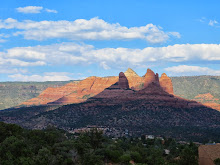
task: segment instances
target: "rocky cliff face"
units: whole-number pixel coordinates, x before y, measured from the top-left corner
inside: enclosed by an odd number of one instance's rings
[[[119,75],[119,81],[118,82],[119,88],[124,89],[128,89],[129,87],[128,80],[124,73],[122,72],[120,72]]]
[[[143,85],[144,81],[143,77],[141,77],[134,71],[130,68],[128,68],[127,71],[124,72],[124,73],[128,80],[129,84],[129,88],[136,90],[139,90],[143,88]]]
[[[31,99],[25,102],[21,103],[21,105],[29,105],[27,106],[36,105],[40,105],[47,104],[47,103],[55,101],[64,96],[68,95],[77,91],[78,82],[72,82],[60,87],[56,87],[54,88],[50,87],[43,91],[38,97],[34,98]]]
[[[89,101],[93,101],[93,104],[87,104],[90,106],[107,105],[111,105],[122,104],[125,102],[134,101],[147,100],[145,101],[149,103],[148,104],[147,106],[152,107],[156,107],[160,106],[163,107],[184,108],[202,107],[203,105],[194,101],[187,100],[173,95],[164,90],[164,88],[160,86],[158,75],[159,74],[154,74],[153,71],[149,70],[145,76],[151,75],[151,79],[145,78],[144,84],[148,84],[147,86],[142,89],[138,91],[133,90],[129,88],[127,88],[128,86],[128,82],[126,77],[124,73],[122,71],[119,75],[119,81],[116,83],[107,88],[103,91],[97,95],[89,99]],[[119,84],[124,84],[122,85]]]
[[[159,81],[160,85],[164,90],[165,91],[168,93],[173,94],[175,94],[173,92],[173,88],[172,81],[164,72],[161,76],[160,80]]]
[[[99,77],[93,77],[95,76],[91,77],[90,77],[82,81],[78,84],[77,85],[75,92],[73,92],[67,95],[63,96],[57,100],[54,101],[49,103],[50,104],[64,104],[79,103],[85,101],[89,98],[101,92],[106,88],[118,81],[118,77],[107,77],[103,78]]]
[[[65,85],[61,87],[55,88],[48,88],[44,91],[37,97],[22,103],[24,105],[34,105],[51,104],[66,105],[64,104],[78,103],[86,101],[87,99],[100,93],[107,88],[109,93],[114,93],[112,88],[128,89],[129,88],[133,90],[137,91],[142,89],[146,87],[152,83],[161,84],[162,88],[168,93],[173,94],[172,87],[172,81],[166,76],[162,76],[159,83],[159,78],[158,74],[155,74],[152,70],[148,69],[145,76],[141,77],[131,69],[129,68],[125,73],[121,72],[119,76],[107,77],[101,78],[103,77],[97,77],[93,76],[79,82],[71,83]],[[127,92],[121,92],[125,94]]]
[[[149,84],[154,83],[158,84],[159,83],[159,79],[158,74],[155,74],[151,69],[147,69],[147,72],[144,77],[144,88],[146,88]]]
[[[99,77],[95,77],[93,76],[79,82],[75,83],[70,83],[58,88],[48,88],[39,95],[38,97],[34,98],[22,103],[22,105],[32,105],[53,104],[63,104],[78,103],[82,102],[86,100],[90,97],[95,95],[99,93],[116,82],[118,81],[118,77],[107,77],[103,78]]]
[[[117,82],[109,87],[103,90],[102,92],[91,98],[89,100],[97,101],[102,100],[102,101],[111,99],[114,102],[111,102],[111,104],[119,101],[120,103],[121,101],[121,99],[127,99],[127,95],[128,96],[133,93],[134,93],[134,90],[129,89],[129,86],[127,78],[123,72],[120,72],[118,82]]]

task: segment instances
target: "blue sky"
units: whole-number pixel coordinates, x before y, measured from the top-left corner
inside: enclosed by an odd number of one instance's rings
[[[150,68],[161,75],[164,72],[171,76],[208,75],[220,75],[220,18],[219,9],[220,3],[218,0],[202,1],[179,1],[169,0],[165,1],[161,0],[113,0],[109,1],[93,0],[85,0],[81,1],[73,0],[8,0],[1,2],[0,13],[0,81],[38,81],[71,80],[81,79],[91,76],[108,76],[117,75],[120,71],[124,71],[129,67],[136,71],[140,76],[144,75],[147,69]]]

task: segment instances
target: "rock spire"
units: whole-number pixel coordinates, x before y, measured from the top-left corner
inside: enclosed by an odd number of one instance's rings
[[[159,84],[159,79],[158,74],[154,75],[156,74],[150,69],[147,69],[147,72],[144,77],[144,87],[147,87],[149,84],[154,83]]]
[[[173,91],[173,86],[171,78],[170,78],[164,73],[163,73],[160,78],[160,82],[159,80],[160,84],[160,85],[163,89],[165,91],[170,94],[171,94],[175,93]]]
[[[128,89],[129,87],[128,83],[128,79],[127,78],[123,72],[120,72],[119,75],[119,79],[118,83],[120,88],[124,89]]]

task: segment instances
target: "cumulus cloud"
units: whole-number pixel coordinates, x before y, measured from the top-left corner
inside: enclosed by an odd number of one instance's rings
[[[1,35],[0,38],[0,43],[2,43],[6,42],[6,40],[1,38]]]
[[[187,76],[198,75],[220,75],[220,70],[217,70],[211,69],[207,67],[194,66],[182,65],[178,65],[180,66],[176,66],[165,68],[165,72],[166,71],[170,73],[170,75],[177,76],[185,76],[189,75]]]
[[[35,13],[41,13],[41,12],[43,8],[44,7],[38,6],[28,6],[24,7],[20,7],[16,8],[17,12],[28,14],[31,13],[37,14]]]
[[[64,81],[73,80],[72,74],[67,72],[47,72],[42,75],[37,75],[39,74],[34,75],[30,75],[18,74],[9,75],[8,77],[12,78],[15,81],[35,81],[39,82],[48,81]]]
[[[59,13],[55,10],[54,10],[46,8],[45,9],[41,6],[27,6],[25,7],[20,7],[16,8],[16,11],[21,13],[28,14],[36,14],[41,13],[44,9],[45,12],[52,13]]]
[[[27,73],[28,72],[27,69],[13,68],[8,69],[1,67],[0,68],[0,73],[3,74],[12,74],[23,73]]]
[[[150,43],[155,44],[166,42],[170,37],[180,38],[180,34],[177,32],[164,32],[161,27],[152,24],[148,24],[144,26],[136,27],[130,27],[122,26],[118,23],[112,24],[104,21],[104,20],[97,18],[93,18],[89,20],[82,19],[78,19],[74,21],[67,21],[63,20],[59,21],[42,21],[38,22],[29,20],[25,20],[20,22],[11,18],[4,20],[0,20],[0,28],[9,29],[16,29],[20,30],[16,32],[15,31],[14,36],[23,35],[25,39],[32,40],[43,40],[57,38],[63,38],[73,40],[127,40],[140,39],[145,40]]]
[[[106,70],[111,69],[106,63],[105,61],[101,62],[100,61],[100,66]]]
[[[218,25],[218,21],[214,20],[210,20],[208,25],[211,26],[215,26],[217,23]]]
[[[7,41],[6,38],[10,37],[9,36],[5,34],[0,34],[0,43],[3,43]]]
[[[56,10],[48,9],[46,7],[45,11],[49,13],[58,13]]]
[[[156,65],[160,63],[184,63],[188,62],[195,63],[201,62],[212,63],[216,63],[220,62],[220,44],[177,44],[172,46],[162,47],[147,47],[143,49],[118,48],[104,48],[98,49],[91,45],[71,43],[62,43],[60,44],[55,44],[42,46],[26,47],[17,47],[9,49],[4,52],[0,52],[0,66],[3,65],[22,66],[53,65],[84,65],[97,64],[105,69],[116,68],[121,68],[129,66],[132,67],[139,67],[152,64]]]

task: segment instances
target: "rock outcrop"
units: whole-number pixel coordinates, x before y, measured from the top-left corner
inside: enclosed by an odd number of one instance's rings
[[[105,77],[104,78],[100,77],[94,77],[96,76],[89,77],[81,81],[69,83],[61,87],[53,88],[48,88],[44,91],[37,97],[22,103],[22,105],[40,105],[49,104],[62,105],[76,103],[84,102],[89,98],[94,96],[100,93],[105,89],[112,90],[108,93],[113,93],[112,88],[128,89],[132,89],[130,92],[134,90],[137,91],[141,90],[149,85],[149,84],[154,83],[161,86],[168,94],[173,94],[172,82],[170,78],[163,74],[159,81],[159,75],[154,73],[152,70],[148,69],[145,76],[141,77],[131,69],[129,68],[125,73],[121,72],[119,76]],[[126,93],[125,91],[121,93]]]
[[[43,105],[48,103],[51,102],[55,101],[64,96],[68,95],[77,91],[77,87],[79,82],[72,82],[60,87],[53,87],[55,88],[50,87],[43,91],[38,97],[34,98],[31,99],[25,102],[21,103],[21,105],[25,105],[29,106],[34,105]]]
[[[135,77],[140,77],[135,71],[130,68],[128,68],[124,73],[127,78],[132,77],[132,78]]]
[[[173,92],[173,88],[172,81],[164,72],[161,76],[159,81],[160,85],[163,89],[165,91],[170,94],[175,94]]]
[[[114,104],[116,102],[121,102],[121,99],[127,99],[127,95],[128,96],[133,93],[135,92],[129,88],[128,82],[127,78],[123,72],[120,72],[119,75],[119,81],[114,84],[103,90],[102,92],[91,98],[88,100],[95,100],[99,101],[101,98],[102,102],[107,99],[108,102],[110,98],[114,102],[110,102],[110,104]]]
[[[156,74],[150,69],[147,69],[147,72],[144,77],[144,88],[146,88],[149,84],[154,83],[159,84],[159,78],[158,74],[154,75]]]
[[[160,85],[161,84],[153,82],[149,84],[148,85],[148,86],[141,90],[136,92],[133,97],[138,100],[149,100],[147,101],[151,104],[149,106],[157,107],[158,106],[164,107],[183,108],[187,108],[200,107],[204,106],[200,103],[198,103],[195,101],[188,100],[178,97],[177,97],[172,94],[170,94],[163,89]]]
[[[64,104],[79,103],[85,101],[89,98],[101,92],[106,88],[118,81],[118,77],[114,76],[115,77],[106,77],[102,78],[100,77],[96,77],[92,76],[94,77],[90,77],[82,81],[78,84],[76,92],[70,94],[62,97],[60,99],[48,104]]]
[[[143,85],[144,81],[143,77],[141,77],[134,71],[130,68],[128,68],[127,71],[124,72],[124,73],[128,80],[129,84],[129,88],[136,90],[139,90],[143,88]]]
[[[119,81],[116,83],[107,88],[103,91],[97,95],[88,99],[88,101],[92,101],[93,103],[92,104],[88,104],[89,106],[106,105],[112,105],[123,104],[126,102],[137,102],[141,101],[142,102],[146,102],[146,106],[150,106],[147,108],[160,106],[162,107],[183,108],[185,108],[202,107],[203,105],[194,101],[188,100],[178,97],[174,96],[174,95],[167,92],[160,86],[159,81],[158,74],[150,74],[152,73],[149,69],[148,74],[154,75],[154,79],[152,78],[153,81],[147,81],[150,79],[146,79],[148,84],[148,85],[142,89],[138,91],[133,90],[129,88],[127,88],[128,86],[128,82],[126,81],[126,77],[124,73],[122,71],[119,75]],[[124,85],[119,85],[122,84]]]
[[[118,82],[119,88],[124,89],[128,89],[129,87],[128,80],[124,73],[122,72],[120,72],[119,75],[119,81]]]
[[[92,76],[93,77],[86,78],[86,79],[79,82],[77,82],[69,83],[61,87],[55,88],[48,88],[39,95],[38,97],[34,98],[22,103],[22,105],[33,105],[54,104],[65,104],[78,103],[82,102],[95,95],[99,93],[116,82],[118,81],[118,77],[114,76],[115,77],[104,77],[104,78]]]

